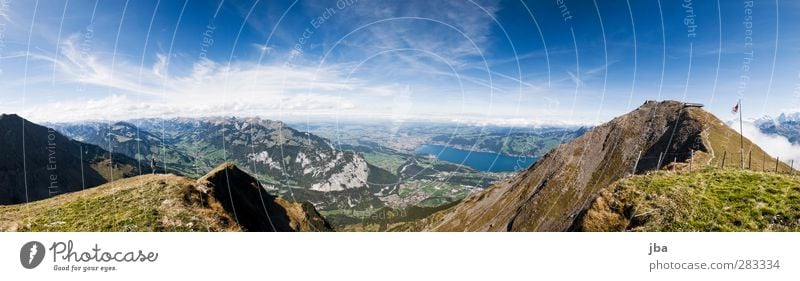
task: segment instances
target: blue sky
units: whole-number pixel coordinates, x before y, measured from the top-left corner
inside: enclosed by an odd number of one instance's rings
[[[343,118],[352,119],[422,120],[524,125],[537,124],[595,124],[624,113],[650,99],[672,99],[703,103],[722,119],[733,119],[730,109],[741,97],[746,119],[800,110],[800,3],[790,1],[719,1],[679,0],[647,1],[372,1],[120,1],[34,1],[0,0],[0,112],[20,114],[35,121],[70,121],[90,119],[122,120],[143,117],[234,115],[290,120]]]

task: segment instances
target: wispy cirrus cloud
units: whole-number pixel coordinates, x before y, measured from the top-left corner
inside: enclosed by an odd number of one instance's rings
[[[341,70],[331,67],[318,68],[306,67],[288,67],[276,64],[260,65],[249,62],[240,62],[221,64],[205,58],[191,64],[189,73],[174,75],[169,72],[171,61],[166,54],[159,53],[151,66],[140,66],[120,58],[103,57],[95,53],[81,53],[77,47],[77,37],[73,36],[63,42],[59,57],[54,57],[43,54],[31,54],[32,60],[55,64],[60,84],[81,84],[107,94],[91,97],[74,96],[69,99],[49,103],[29,109],[25,114],[35,120],[128,119],[132,116],[155,117],[186,115],[198,116],[227,114],[256,115],[278,111],[329,110],[333,111],[354,108],[355,104],[337,93],[358,91],[366,93],[376,91],[389,95],[392,88],[384,86],[371,86],[357,79],[344,79]]]

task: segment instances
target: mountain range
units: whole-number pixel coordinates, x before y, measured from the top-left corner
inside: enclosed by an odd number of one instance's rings
[[[163,169],[169,172],[197,177],[211,170],[219,163],[232,161],[267,184],[301,188],[324,192],[367,187],[370,171],[379,169],[370,165],[358,154],[348,151],[336,150],[328,140],[309,133],[304,133],[285,126],[282,122],[253,118],[218,117],[191,119],[185,118],[132,120],[128,122],[52,124],[57,130],[74,139],[106,147],[110,150],[119,152],[149,164],[149,159],[154,157],[164,165]]]
[[[787,138],[789,142],[796,145],[800,145],[800,113],[788,114],[784,113],[775,118],[765,117],[755,121],[755,125],[765,134],[779,135]]]
[[[32,123],[16,115],[2,114],[0,118],[0,176],[0,205],[24,203],[44,199],[60,194],[72,192],[92,187],[129,176],[137,175],[141,172],[149,172],[150,168],[140,168],[135,160],[123,154],[109,152],[96,145],[88,144],[69,139],[55,130]]]
[[[150,160],[155,156],[159,163],[169,163],[170,165],[161,167],[161,172],[165,172],[164,168],[170,172],[184,175],[201,176],[202,174],[197,171],[193,164],[194,158],[172,145],[163,141],[160,134],[148,132],[129,122],[84,122],[67,124],[63,123],[44,124],[70,138],[82,142],[99,146],[107,150],[125,155],[136,160],[138,166],[152,168]]]

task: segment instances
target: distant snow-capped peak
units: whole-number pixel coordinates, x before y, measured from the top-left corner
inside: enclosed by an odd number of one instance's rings
[[[789,122],[800,122],[800,112],[796,112],[794,113],[782,113],[776,118],[769,116],[765,116],[755,120],[754,123],[759,126],[763,124],[772,123],[777,124],[781,124]]]
[[[777,119],[777,121],[782,123],[787,122],[796,122],[800,121],[800,112],[795,112],[797,113],[785,114],[787,113],[782,113]]]

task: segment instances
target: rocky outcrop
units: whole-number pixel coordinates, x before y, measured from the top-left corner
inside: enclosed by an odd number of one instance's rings
[[[293,203],[267,193],[260,183],[254,178],[229,162],[218,167],[197,181],[198,189],[220,203],[223,207],[238,223],[245,231],[331,231],[332,229],[328,222],[320,215],[310,203]]]
[[[354,155],[347,161],[343,152],[337,152],[335,158],[327,162],[325,166],[319,168],[311,167],[306,167],[303,169],[310,169],[315,174],[330,174],[324,182],[317,183],[312,185],[311,190],[326,192],[335,191],[339,191],[353,188],[366,187],[369,173],[369,169],[366,161],[360,156]]]

